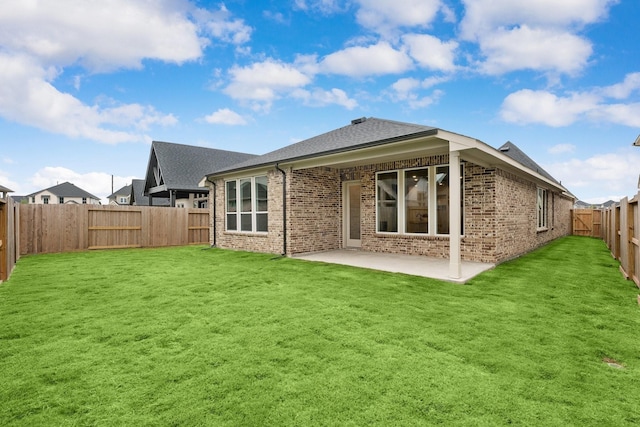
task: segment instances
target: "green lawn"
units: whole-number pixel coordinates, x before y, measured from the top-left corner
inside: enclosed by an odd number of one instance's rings
[[[30,256],[21,259],[10,281],[0,285],[0,425],[48,426],[83,425],[301,425],[564,425],[622,426],[640,423],[640,311],[635,284],[623,279],[603,242],[596,239],[569,237],[477,277],[466,286],[421,278],[256,254],[195,247],[108,251]]]

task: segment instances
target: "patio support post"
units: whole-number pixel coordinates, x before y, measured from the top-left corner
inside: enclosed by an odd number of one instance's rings
[[[449,156],[450,189],[449,212],[449,230],[450,244],[449,267],[449,277],[456,279],[461,278],[461,185],[460,162],[460,151],[450,151]]]

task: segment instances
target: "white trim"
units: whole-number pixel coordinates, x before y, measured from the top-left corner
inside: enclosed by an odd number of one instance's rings
[[[257,176],[245,177],[234,179],[229,179],[224,181],[224,228],[225,232],[237,234],[253,234],[264,235],[268,234],[268,226],[266,231],[257,231],[257,214],[267,214],[267,222],[268,220],[268,210],[269,206],[267,205],[267,211],[258,211],[257,207],[256,178],[266,177],[267,181],[267,194],[268,192],[268,176],[262,175]],[[251,211],[242,211],[241,185],[242,181],[249,182],[250,188],[250,195]],[[236,211],[228,213],[228,189],[227,184],[233,181],[236,185],[235,191],[236,199]],[[247,215],[251,214],[251,230],[242,230],[242,214]],[[236,229],[231,231],[228,227],[228,219],[229,215],[235,215],[236,219]],[[268,204],[268,194],[267,196],[267,202]]]
[[[450,248],[449,263],[449,276],[456,279],[461,277],[461,208],[460,210],[462,192],[461,188],[460,157],[460,151],[451,151],[449,154],[449,244]]]

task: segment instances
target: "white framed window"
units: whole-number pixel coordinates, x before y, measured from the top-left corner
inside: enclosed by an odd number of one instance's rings
[[[88,198],[84,197],[82,199],[82,204],[86,204],[87,203],[87,199]]]
[[[119,199],[119,203],[122,204],[126,204],[128,200],[127,199],[129,198],[125,197],[120,197]]]
[[[42,203],[45,204],[49,204],[49,196],[41,196],[42,200]]]
[[[445,235],[450,233],[449,220],[450,181],[448,165],[441,165],[422,168],[380,172],[376,173],[376,232],[383,233]],[[461,232],[463,232],[464,198],[461,193]],[[463,169],[461,165],[461,186],[463,182]]]
[[[548,228],[548,194],[547,190],[542,188],[537,188],[537,230],[544,230]]]
[[[266,176],[257,176],[259,177],[244,178],[225,182],[225,201],[226,231],[254,232],[268,232],[268,185]]]
[[[64,204],[64,198],[65,197],[61,196],[59,198],[59,204]]]

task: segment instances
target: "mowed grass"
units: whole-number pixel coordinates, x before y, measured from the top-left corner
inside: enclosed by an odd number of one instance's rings
[[[603,241],[570,236],[486,273],[464,286],[421,278],[256,254],[195,247],[87,252],[23,257],[10,280],[0,286],[0,425],[48,426],[83,425],[299,425],[569,425],[620,426],[640,423],[640,316],[636,286],[622,278]]]

